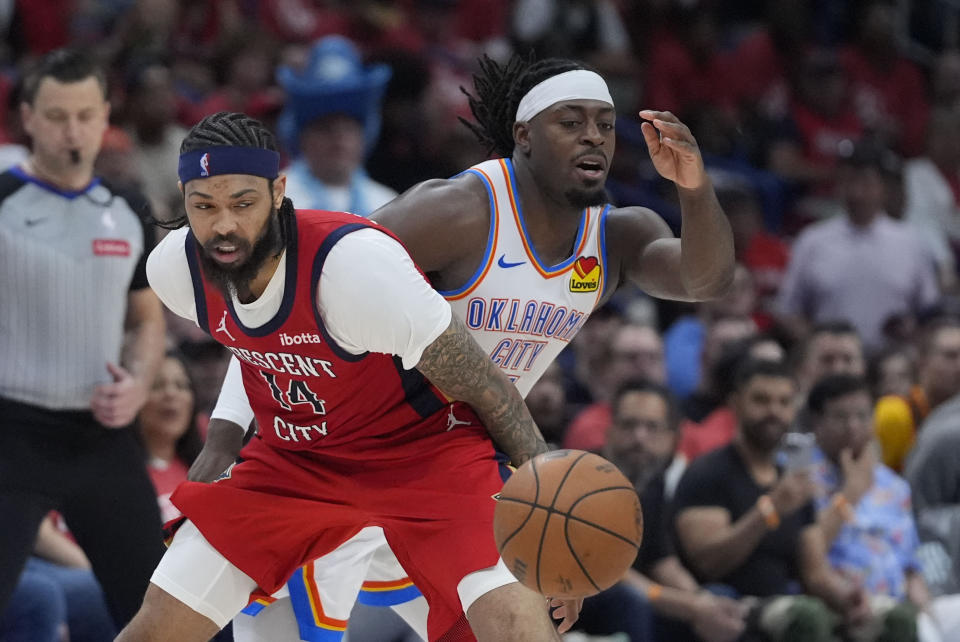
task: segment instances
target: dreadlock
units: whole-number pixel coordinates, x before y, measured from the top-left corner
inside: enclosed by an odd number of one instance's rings
[[[582,69],[592,70],[587,66],[569,59],[549,58],[534,62],[532,57],[525,58],[515,55],[503,66],[485,55],[478,60],[480,72],[473,75],[475,96],[461,86],[461,91],[467,95],[471,112],[477,122],[473,123],[460,117],[460,121],[470,129],[489,153],[494,153],[502,157],[511,157],[514,148],[513,129],[516,112],[521,100],[534,86],[551,77],[565,72]]]
[[[180,148],[180,154],[216,146],[250,147],[278,151],[275,137],[263,123],[243,113],[231,112],[218,112],[204,118],[192,127],[182,142]],[[167,221],[153,220],[155,224],[166,229],[178,229],[187,223],[186,213]],[[289,220],[288,214],[293,214],[294,208],[292,201],[285,197],[279,210],[281,221]],[[282,225],[281,229],[285,242],[286,226]],[[270,184],[271,200],[273,195],[273,180]]]

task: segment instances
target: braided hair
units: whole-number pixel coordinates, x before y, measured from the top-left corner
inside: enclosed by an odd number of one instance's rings
[[[569,59],[549,58],[534,62],[532,58],[525,58],[515,55],[503,66],[485,55],[478,60],[480,72],[473,76],[475,96],[461,86],[461,91],[467,95],[470,109],[475,119],[475,123],[460,118],[461,122],[470,129],[489,153],[494,153],[502,157],[511,157],[514,148],[513,127],[518,106],[523,97],[536,85],[553,76],[570,71],[583,69],[592,70],[588,66]]]
[[[260,121],[242,113],[224,111],[207,116],[193,126],[181,143],[180,154],[216,146],[250,147],[278,151],[276,139],[272,132]],[[188,223],[186,213],[167,221],[153,220],[156,225],[167,229],[177,229]],[[292,201],[285,197],[279,210],[281,220],[288,220],[287,214],[293,214],[294,208]],[[273,179],[269,182],[271,201],[273,197]],[[281,230],[285,233],[285,226],[281,226]]]

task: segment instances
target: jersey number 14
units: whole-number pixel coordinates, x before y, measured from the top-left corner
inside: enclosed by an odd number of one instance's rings
[[[292,405],[301,404],[311,404],[314,414],[325,415],[325,400],[321,399],[310,389],[305,381],[290,378],[286,393],[279,387],[274,374],[261,371],[261,374],[267,382],[273,397],[284,410],[291,411]]]

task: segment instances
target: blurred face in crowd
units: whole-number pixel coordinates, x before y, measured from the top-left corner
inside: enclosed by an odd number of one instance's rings
[[[941,401],[960,393],[960,328],[950,327],[940,328],[930,339],[928,347],[922,366],[922,383],[930,396]]]
[[[141,83],[133,97],[130,116],[135,120],[139,129],[149,133],[155,127],[157,136],[162,133],[162,128],[173,121],[176,116],[176,99],[171,74],[168,68],[158,65],[154,65],[142,71]]]
[[[175,443],[188,429],[193,419],[195,401],[190,380],[184,365],[178,358],[167,357],[163,362],[139,416],[141,430],[148,444],[161,442],[166,443]]]
[[[821,332],[810,338],[802,368],[803,381],[810,386],[815,382],[827,375],[834,374],[847,374],[857,376],[863,376],[865,371],[865,365],[861,343],[857,335],[848,333]]]
[[[257,277],[263,277],[261,270],[280,247],[281,239],[278,211],[283,201],[286,177],[282,175],[273,181],[272,194],[270,183],[266,178],[251,175],[229,174],[194,179],[182,186],[185,198],[185,207],[191,229],[203,250],[200,254],[200,262],[206,276],[223,291],[229,293],[232,288],[243,295]]]
[[[668,466],[674,455],[677,441],[676,426],[672,425],[667,403],[661,395],[652,391],[633,391],[623,394],[614,410],[613,423],[607,431],[606,454],[636,486],[641,487],[651,478]]]
[[[624,325],[617,333],[611,346],[612,370],[615,387],[630,379],[641,379],[663,384],[666,378],[662,341],[658,333],[652,327],[635,325]]]
[[[44,77],[38,85],[36,95],[32,104],[25,102],[21,104],[21,113],[24,129],[31,138],[34,158],[43,171],[58,174],[82,169],[91,170],[99,151],[108,123],[110,108],[105,98],[103,89],[96,78],[92,76],[80,81],[63,83],[51,77]]]
[[[859,457],[863,450],[871,442],[873,431],[873,406],[871,397],[866,390],[862,390],[843,395],[826,402],[822,415],[816,418],[815,431],[818,444],[828,458],[835,463],[840,462],[840,453],[845,449],[850,449],[854,457]]]
[[[914,382],[913,367],[909,358],[905,353],[898,352],[889,355],[878,364],[878,386],[877,393],[882,396],[887,395],[896,395],[905,397],[909,395]]]
[[[746,381],[732,396],[733,408],[739,423],[740,433],[743,440],[753,450],[763,453],[772,453],[779,445],[783,436],[793,422],[795,415],[795,383],[786,377],[757,374]]]
[[[319,118],[306,127],[300,135],[300,149],[312,173],[319,179],[325,183],[338,186],[345,186],[349,184],[352,175],[363,163],[365,141],[363,128],[360,122],[350,116],[337,114]]]
[[[860,167],[842,166],[840,170],[840,180],[838,187],[849,218],[854,224],[863,225],[870,223],[878,215],[884,211],[887,198],[887,186],[881,171],[875,167]]]
[[[566,395],[563,384],[562,372],[558,364],[554,361],[532,388],[525,398],[526,405],[547,441],[560,442],[567,418]]]

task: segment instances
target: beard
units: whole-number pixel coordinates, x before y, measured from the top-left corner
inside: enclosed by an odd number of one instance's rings
[[[741,423],[741,431],[744,439],[750,447],[759,452],[772,452],[777,449],[789,427],[784,423],[772,417],[767,417],[757,421]]]
[[[252,248],[249,242],[234,235],[217,235],[206,242],[199,254],[201,267],[205,276],[228,298],[234,293],[242,293],[249,290],[249,285],[269,258],[277,254],[282,248],[281,220],[276,208],[271,206],[271,212],[258,239],[254,242]],[[248,254],[247,258],[241,262],[230,264],[221,264],[210,257],[214,247],[221,244],[231,244]]]
[[[570,188],[564,192],[564,196],[569,204],[578,209],[583,209],[589,207],[605,204],[608,200],[605,188],[602,185],[594,188]]]

